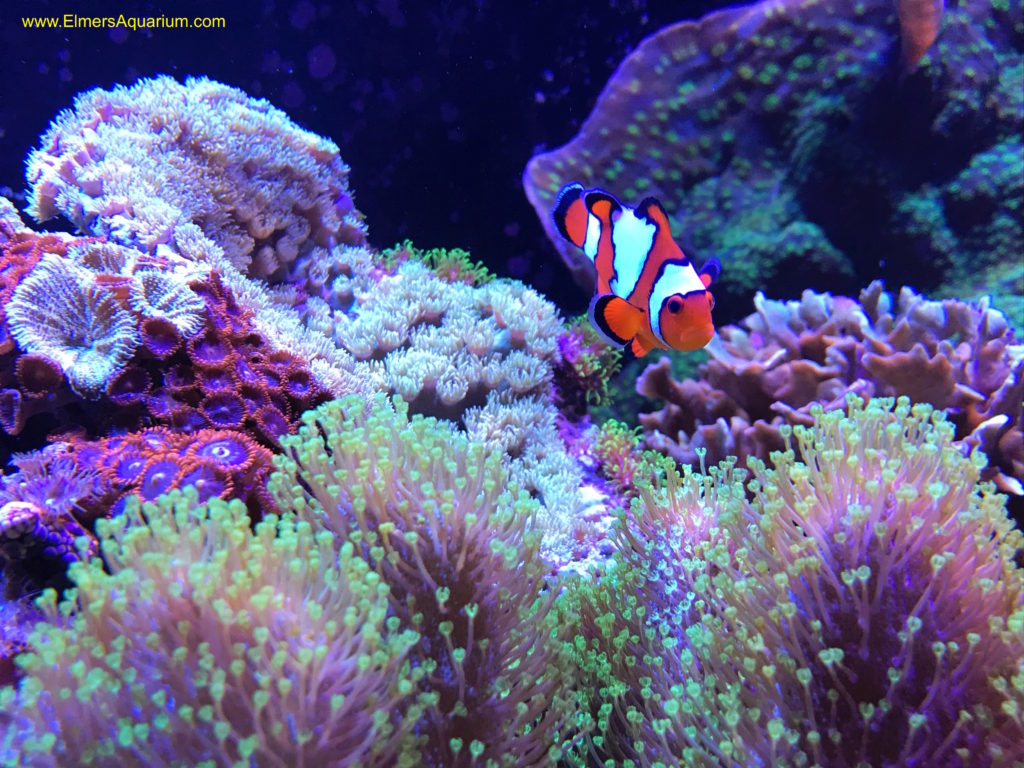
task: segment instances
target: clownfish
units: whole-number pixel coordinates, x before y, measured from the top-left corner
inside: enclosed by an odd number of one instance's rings
[[[709,288],[722,270],[716,258],[709,259],[698,272],[673,239],[667,214],[655,198],[645,198],[634,210],[623,206],[613,195],[598,189],[585,190],[579,183],[566,185],[559,193],[553,212],[554,221],[562,236],[581,249],[594,264],[597,272],[596,292],[590,303],[588,314],[591,324],[610,344],[627,348],[637,358],[656,348],[691,351],[703,348],[715,334],[711,314],[715,302]]]

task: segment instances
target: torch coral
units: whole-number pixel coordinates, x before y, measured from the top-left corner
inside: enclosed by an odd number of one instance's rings
[[[416,730],[427,738],[421,754],[423,765],[452,768],[477,764],[528,766],[547,764],[548,750],[556,745],[560,716],[557,706],[559,676],[553,665],[557,631],[550,609],[554,593],[544,587],[545,566],[539,556],[537,535],[528,531],[537,505],[507,489],[501,456],[467,440],[437,420],[407,415],[408,407],[396,398],[394,412],[380,395],[369,406],[360,396],[349,396],[305,413],[299,434],[282,439],[285,452],[268,486],[278,505],[337,533],[338,541],[355,543],[390,590],[390,610],[403,626],[417,630],[420,639],[409,652],[413,665],[425,673],[418,687],[432,701]]]
[[[1013,558],[1024,539],[1007,518],[1002,497],[978,481],[985,459],[976,452],[965,458],[952,444],[953,426],[929,406],[881,400],[864,402],[851,395],[848,412],[813,410],[813,426],[793,428],[797,448],[775,454],[773,470],[755,460],[748,502],[739,472],[726,463],[706,475],[670,470],[661,481],[645,487],[618,531],[618,564],[600,586],[580,588],[566,604],[580,623],[576,639],[565,647],[572,666],[581,670],[578,724],[590,734],[576,764],[589,764],[584,756],[640,766],[693,765],[1011,765],[1024,758],[1024,574]]]
[[[40,623],[28,641],[30,652],[21,658],[26,675],[17,692],[7,688],[0,692],[0,704],[9,723],[0,746],[0,762],[32,766],[146,766],[337,765],[392,766],[413,741],[412,720],[399,720],[398,711],[415,712],[415,686],[423,672],[406,661],[416,633],[396,629],[387,618],[388,589],[348,543],[336,548],[332,535],[290,518],[268,517],[253,529],[241,502],[199,504],[193,491],[168,496],[98,525],[106,567],[97,559],[73,565],[70,573],[77,586],[73,601],[57,605],[53,591],[46,596],[47,623]]]
[[[347,184],[347,171],[333,142],[301,129],[265,101],[253,99],[240,91],[204,78],[188,78],[183,85],[168,77],[159,77],[109,91],[96,89],[77,96],[74,109],[62,112],[28,160],[26,177],[31,187],[30,212],[41,221],[61,213],[81,228],[151,253],[163,244],[198,259],[222,249],[225,257],[242,272],[261,277],[273,276],[301,255],[340,242],[360,245],[366,238],[360,215],[352,206]]]

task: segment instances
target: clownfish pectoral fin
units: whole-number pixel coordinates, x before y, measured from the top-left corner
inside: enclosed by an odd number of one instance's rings
[[[647,346],[641,341],[640,337],[635,337],[627,349],[632,357],[636,359],[643,357],[655,347],[652,346]]]
[[[596,294],[591,301],[588,314],[591,324],[602,337],[611,344],[618,347],[624,346],[637,336],[646,321],[645,313],[620,297],[609,294]]]
[[[586,239],[589,215],[589,211],[584,200],[584,188],[578,182],[564,186],[557,197],[553,213],[553,217],[559,231],[565,239],[582,248]]]
[[[713,281],[717,280],[721,273],[721,265],[717,258],[712,257],[705,262],[699,273],[699,277],[705,288],[709,288]]]

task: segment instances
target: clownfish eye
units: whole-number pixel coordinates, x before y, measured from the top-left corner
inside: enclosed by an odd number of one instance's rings
[[[675,314],[679,313],[683,306],[682,300],[677,297],[673,297],[669,299],[667,304],[667,308],[670,313]]]
[[[715,305],[714,295],[709,291],[706,292],[709,304],[710,309],[713,309]]]

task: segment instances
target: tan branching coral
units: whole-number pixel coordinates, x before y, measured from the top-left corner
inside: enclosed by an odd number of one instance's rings
[[[169,77],[159,77],[109,91],[97,89],[78,95],[73,109],[61,112],[27,163],[31,214],[41,221],[60,213],[83,229],[150,252],[167,243],[180,248],[178,230],[199,250],[193,225],[239,269],[260,278],[278,275],[299,257],[339,242],[364,243],[366,233],[347,187],[347,170],[334,143],[298,127],[277,109],[238,90],[204,78],[189,78],[182,84]]]
[[[710,359],[701,369],[700,381],[673,381],[666,358],[647,369],[637,382],[638,392],[667,402],[660,412],[640,415],[646,446],[667,452],[682,463],[694,464],[699,448],[708,449],[707,460],[714,463],[729,455],[767,457],[770,451],[782,448],[781,424],[810,424],[809,406],[820,402],[827,409],[841,407],[850,391],[865,396],[904,396],[948,410],[959,440],[986,451],[991,465],[989,472],[1003,491],[1024,494],[1024,343],[1014,337],[1002,314],[982,303],[976,305],[954,300],[931,301],[904,287],[894,301],[877,280],[861,293],[859,300],[805,291],[800,301],[776,302],[757,294],[754,313],[737,326],[724,327],[709,346]]]

